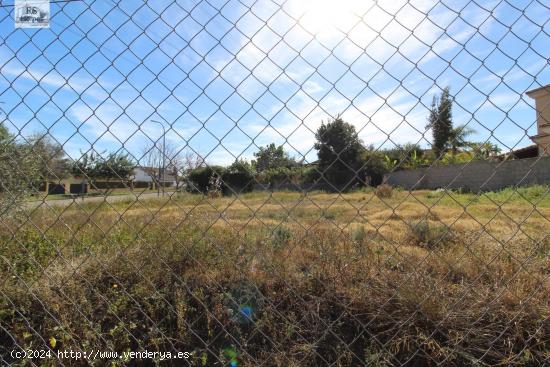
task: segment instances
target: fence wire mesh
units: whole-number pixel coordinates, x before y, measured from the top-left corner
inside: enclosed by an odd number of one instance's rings
[[[550,133],[549,2],[544,0],[458,1],[272,0],[50,1],[49,28],[17,29],[14,22],[38,22],[14,9],[35,9],[40,0],[0,3],[0,109],[0,360],[3,365],[389,366],[550,366],[550,244],[549,233]]]

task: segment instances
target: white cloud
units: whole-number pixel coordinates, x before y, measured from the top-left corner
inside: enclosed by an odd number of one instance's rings
[[[242,101],[231,107],[238,111],[230,119],[239,120],[239,126],[252,135],[257,134],[265,128],[262,118],[271,122],[272,126],[261,133],[257,141],[258,145],[285,140],[301,153],[310,156],[314,141],[314,132],[322,122],[341,113],[343,118],[357,127],[365,143],[382,144],[389,136],[397,143],[419,140],[425,129],[426,108],[414,108],[419,99],[439,91],[438,86],[452,83],[452,76],[444,75],[432,65],[438,62],[446,68],[445,62],[434,60],[441,56],[455,55],[472,36],[479,32],[483,22],[483,32],[489,32],[497,16],[474,6],[457,13],[434,0],[375,2],[371,0],[288,0],[283,7],[290,18],[280,9],[267,25],[261,20],[237,23],[237,28],[244,33],[230,44],[222,43],[227,49],[219,53],[208,53],[219,57],[207,61],[217,70],[223,69],[221,77],[235,88],[239,85],[239,94],[255,107],[259,122],[242,116],[248,108],[240,108]],[[10,81],[19,76],[26,80],[56,88],[73,89],[90,105],[91,109],[80,103],[70,109],[70,116],[83,124],[84,131],[92,137],[115,143],[124,142],[137,128],[132,119],[138,124],[143,123],[143,134],[154,138],[159,136],[159,128],[144,121],[153,113],[147,102],[130,105],[125,113],[116,104],[110,103],[99,109],[114,87],[87,76],[69,78],[59,73],[47,73],[10,65],[1,70]],[[335,83],[342,71],[330,66],[316,68],[331,51],[348,69],[353,63],[355,76],[344,83]],[[494,93],[489,100],[507,110],[517,99],[517,94]],[[197,101],[191,111],[200,119],[199,126],[211,115]],[[424,89],[404,80],[409,69],[421,70],[428,75],[414,75]],[[187,66],[202,62],[200,57],[189,59],[179,53],[174,62]],[[193,87],[187,86],[172,94],[186,103]],[[502,74],[496,73],[467,81],[471,84],[494,81]],[[267,87],[280,101],[257,101]],[[515,68],[504,77],[509,81],[519,80],[526,74]],[[229,162],[227,153],[216,151],[209,157],[216,162]],[[207,70],[196,76],[208,81],[218,76],[218,71]],[[231,152],[240,152],[248,146],[248,141],[234,141]],[[377,62],[354,63],[359,56]],[[351,82],[368,88],[355,96],[363,88],[352,89]],[[178,131],[184,138],[194,131],[182,129]],[[282,40],[279,27],[288,31]],[[538,60],[539,69],[545,65],[545,60]],[[336,92],[335,84],[347,98]],[[433,79],[437,85],[425,87]],[[280,25],[272,20],[284,18]],[[278,77],[284,68],[286,76]],[[173,105],[169,109],[186,108]],[[404,90],[405,84],[412,92]],[[182,141],[174,136],[174,142]],[[326,83],[323,78],[334,81]],[[120,88],[121,95],[127,92]],[[533,73],[538,72],[533,65]]]
[[[63,89],[73,91],[84,97],[99,97],[101,92],[96,88],[90,88],[95,82],[97,86],[97,80],[91,77],[73,76],[68,79],[64,76],[55,68],[47,71],[43,71],[31,68],[26,68],[22,66],[10,66],[2,68],[2,75],[8,79],[14,80],[21,78],[31,83],[40,85],[56,89]],[[114,85],[106,84],[102,81],[101,88],[108,90],[114,87]]]

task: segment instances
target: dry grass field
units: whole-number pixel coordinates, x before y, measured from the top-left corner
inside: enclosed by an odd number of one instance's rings
[[[481,194],[435,191],[397,191],[380,195],[370,189],[345,194],[277,192],[215,198],[181,193],[168,199],[129,200],[112,203],[76,203],[68,207],[42,205],[0,223],[0,355],[5,363],[12,361],[8,353],[16,347],[61,350],[73,349],[191,351],[190,364],[201,366],[316,366],[328,362],[336,366],[510,366],[542,366],[550,360],[550,196],[545,186]],[[64,360],[64,365],[86,365],[86,361]],[[113,365],[127,365],[128,360],[108,360]],[[158,361],[160,365],[185,364],[172,361]],[[92,365],[105,365],[106,361],[90,361]],[[57,360],[39,362],[58,366]]]

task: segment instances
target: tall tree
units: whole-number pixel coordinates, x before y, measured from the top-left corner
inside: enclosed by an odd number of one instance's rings
[[[64,178],[68,175],[70,168],[69,163],[62,146],[57,143],[46,134],[36,134],[27,139],[25,145],[27,146],[30,153],[35,158],[40,170],[40,180],[43,182],[49,180],[59,180]]]
[[[314,147],[318,152],[319,161],[318,166],[324,177],[330,183],[346,187],[354,182],[354,178],[359,178],[359,170],[361,166],[362,154],[364,150],[354,126],[348,123],[344,122],[342,118],[338,117],[327,124],[322,123],[315,135],[317,140]]]
[[[281,168],[289,168],[293,167],[297,165],[296,161],[289,156],[287,152],[285,152],[283,146],[277,146],[273,143],[272,143],[264,147],[260,147],[258,152],[254,153],[256,159],[251,162],[253,166],[257,172],[262,172],[266,170]]]
[[[319,167],[323,169],[331,166],[340,169],[344,169],[356,166],[360,160],[362,151],[364,150],[354,126],[345,122],[339,117],[330,122],[321,125],[315,135],[317,141],[313,147],[318,151]]]
[[[467,126],[464,124],[452,128],[449,137],[448,146],[451,150],[453,154],[457,153],[459,149],[464,148],[470,146],[471,142],[467,141],[467,137],[477,132],[474,129]]]
[[[449,87],[446,87],[438,98],[434,96],[432,102],[428,119],[427,128],[432,130],[433,140],[433,148],[437,158],[446,151],[451,135],[453,126],[452,117],[452,99],[449,92]]]

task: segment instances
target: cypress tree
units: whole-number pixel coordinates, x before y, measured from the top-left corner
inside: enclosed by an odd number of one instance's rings
[[[449,93],[449,87],[446,87],[442,92],[439,98],[433,97],[429,115],[427,128],[431,128],[433,137],[433,148],[436,155],[438,158],[447,149],[449,141],[451,137],[453,127],[452,118],[452,100]]]

